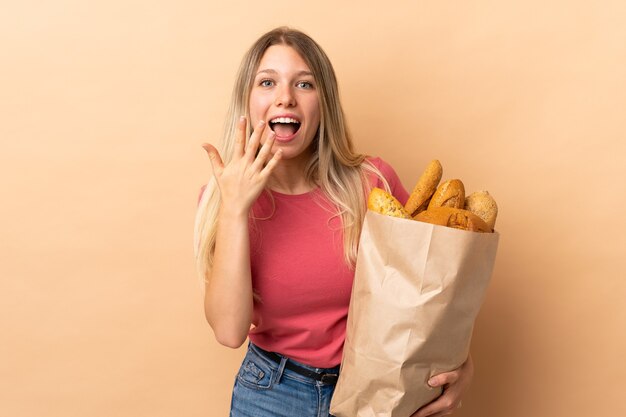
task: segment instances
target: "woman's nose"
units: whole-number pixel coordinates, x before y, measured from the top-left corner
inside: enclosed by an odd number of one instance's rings
[[[276,98],[275,103],[276,106],[281,106],[290,107],[295,105],[295,97],[291,88],[291,86],[285,85],[278,89]]]

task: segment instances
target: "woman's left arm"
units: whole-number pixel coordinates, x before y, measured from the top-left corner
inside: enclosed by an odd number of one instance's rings
[[[462,395],[469,386],[473,378],[474,370],[473,362],[470,354],[465,363],[455,370],[436,375],[429,379],[428,384],[433,387],[443,387],[443,393],[435,400],[421,408],[410,417],[439,417],[451,414],[456,408],[460,407]]]

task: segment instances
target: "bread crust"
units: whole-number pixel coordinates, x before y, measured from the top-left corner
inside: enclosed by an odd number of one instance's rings
[[[439,207],[449,207],[462,209],[465,204],[465,190],[464,185],[460,179],[452,179],[441,184],[434,193],[428,205],[428,209]]]
[[[368,198],[368,209],[369,209],[378,213],[395,217],[410,219],[411,217],[406,211],[402,205],[394,196],[379,188],[375,187],[371,191]]]
[[[443,174],[441,163],[436,159],[431,161],[418,180],[404,207],[407,212],[412,216],[416,215],[427,208],[431,197],[435,191],[442,177],[442,172]]]
[[[479,217],[473,213],[467,210],[449,207],[436,207],[422,212],[413,218],[416,220],[429,223],[444,226],[475,232],[492,232],[492,229]]]
[[[469,211],[475,214],[485,221],[486,224],[492,229],[494,229],[498,212],[498,208],[495,199],[486,191],[478,191],[469,195],[466,199],[464,208]]]

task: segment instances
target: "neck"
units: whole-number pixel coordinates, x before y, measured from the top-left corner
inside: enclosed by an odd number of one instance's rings
[[[273,190],[285,194],[303,194],[312,191],[316,186],[316,184],[309,182],[305,175],[305,164],[300,161],[292,160],[281,160],[276,167],[271,176],[268,182],[268,187]]]

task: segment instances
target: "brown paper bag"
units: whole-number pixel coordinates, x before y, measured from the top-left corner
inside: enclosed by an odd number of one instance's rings
[[[441,388],[430,388],[426,382],[433,375],[458,368],[467,358],[475,318],[483,301],[493,268],[499,236],[498,233],[477,233],[387,216],[370,211],[366,215],[361,237],[347,325],[347,330],[340,375],[331,404],[331,414],[337,417],[408,417],[418,409],[440,395]]]

